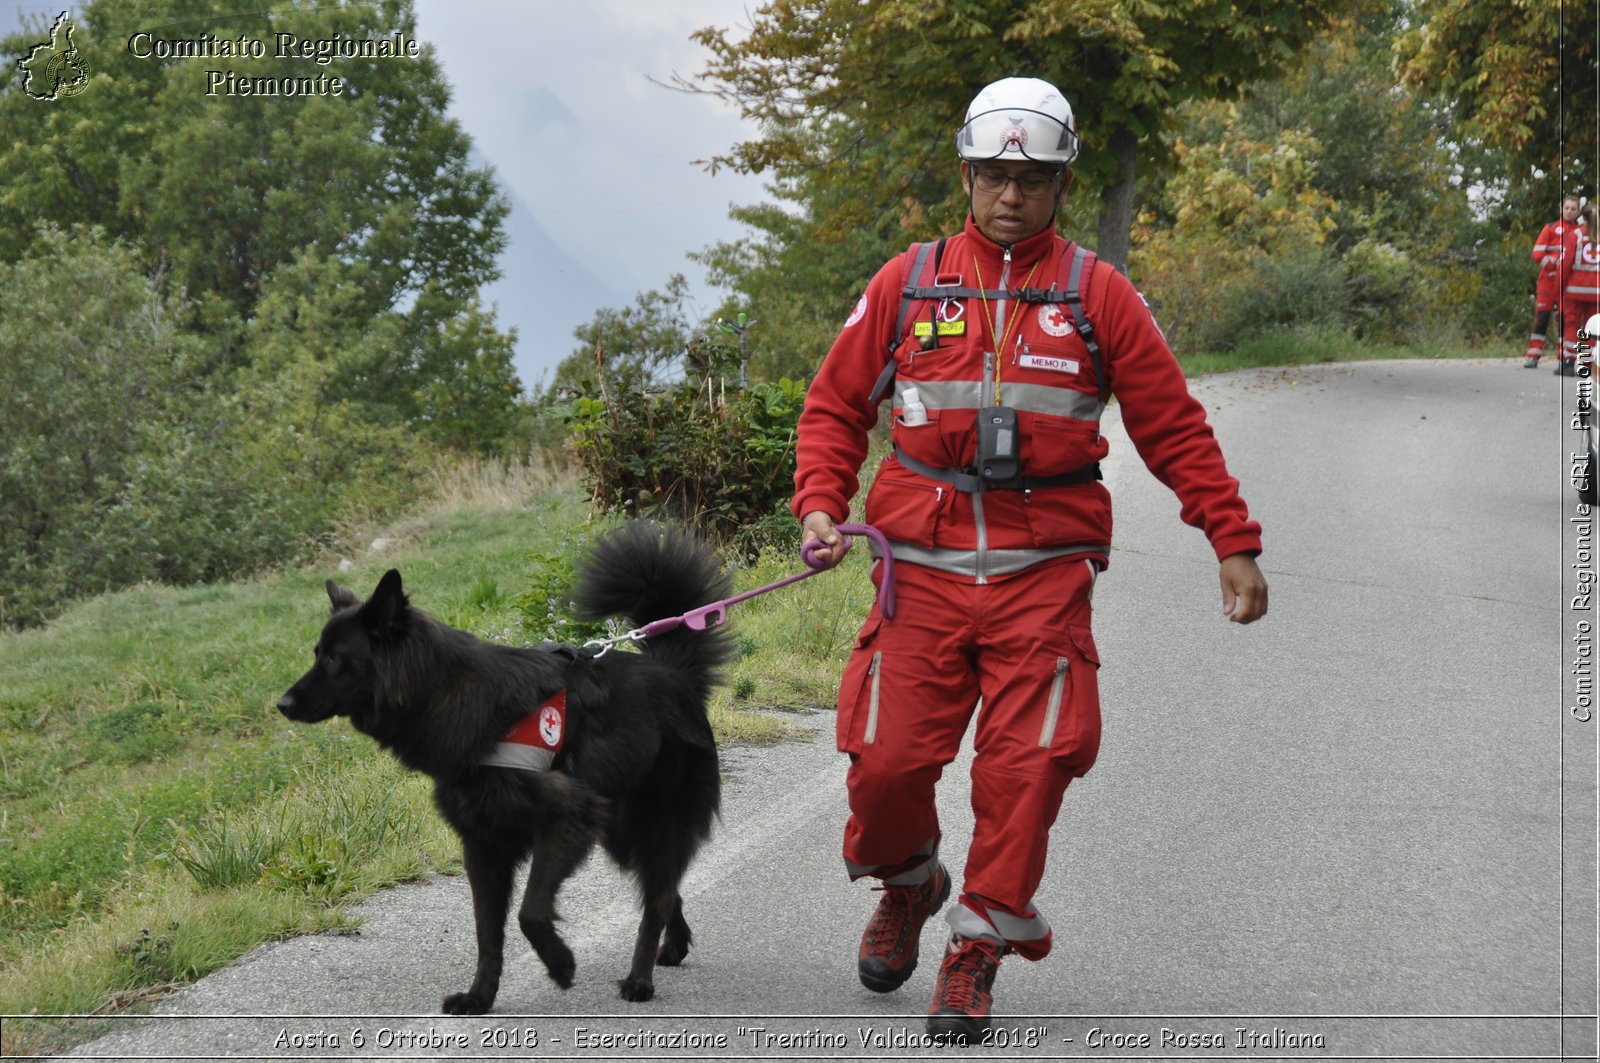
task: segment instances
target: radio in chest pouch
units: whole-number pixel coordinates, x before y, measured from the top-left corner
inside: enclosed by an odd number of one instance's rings
[[[1001,482],[1015,479],[1020,473],[1016,410],[1009,407],[996,406],[980,409],[978,416],[977,469],[980,476],[985,482]]]

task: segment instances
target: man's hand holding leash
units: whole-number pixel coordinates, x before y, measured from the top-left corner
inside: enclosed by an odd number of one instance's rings
[[[802,524],[802,550],[809,542],[818,541],[823,544],[810,553],[808,562],[819,568],[831,568],[842,560],[849,548],[849,541],[837,531],[833,519],[824,511],[814,511],[805,515]]]

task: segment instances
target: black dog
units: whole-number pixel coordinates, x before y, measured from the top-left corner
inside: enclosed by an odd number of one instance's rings
[[[409,766],[434,778],[437,809],[461,837],[472,897],[479,955],[471,988],[443,999],[445,1013],[485,1014],[495,1001],[501,975],[505,925],[516,867],[531,856],[532,864],[518,923],[555,982],[564,989],[573,983],[574,957],[555,929],[555,897],[562,882],[583,862],[597,837],[618,864],[638,879],[644,908],[629,973],[619,984],[623,999],[643,1002],[654,996],[653,966],[681,964],[692,942],[678,886],[719,809],[721,775],[705,702],[730,648],[725,631],[680,628],[646,641],[644,654],[611,651],[600,656],[550,643],[530,650],[489,643],[438,622],[408,603],[398,571],[388,571],[367,602],[328,581],[333,612],[317,643],[315,665],[276,704],[291,719],[312,723],[342,714]],[[584,619],[621,616],[637,624],[674,616],[727,596],[731,581],[703,546],[680,533],[635,520],[596,542],[578,572],[574,601]],[[565,690],[566,721],[546,719],[545,744],[559,746],[545,771],[526,761],[551,755],[529,744],[505,746],[509,733]]]

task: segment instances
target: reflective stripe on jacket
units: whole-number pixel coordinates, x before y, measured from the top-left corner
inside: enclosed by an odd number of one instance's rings
[[[901,254],[876,274],[812,382],[800,421],[794,514],[825,511],[837,522],[846,519],[878,410],[866,400],[893,350],[896,363],[893,446],[919,463],[939,469],[971,469],[976,459],[978,410],[1002,404],[1015,410],[1022,476],[1038,479],[1067,474],[1103,459],[1109,448],[1100,433],[1101,405],[1088,353],[1063,306],[973,297],[940,308],[937,344],[926,350],[918,336],[893,337],[907,263]],[[910,469],[890,454],[879,469],[864,512],[905,557],[981,583],[1049,557],[1086,553],[1105,560],[1113,533],[1109,492],[1097,481],[1042,488],[965,492]],[[1179,495],[1182,519],[1205,531],[1219,557],[1260,550],[1260,526],[1250,518],[1199,403],[1189,393],[1179,366],[1138,293],[1114,267],[1098,263],[1084,308],[1105,353],[1108,381],[1122,408],[1123,424],[1150,470]],[[976,290],[1049,286],[1068,242],[1047,231],[1006,249],[986,239],[969,218],[963,232],[948,240],[939,273]],[[902,424],[900,396],[915,386],[928,415],[922,424]]]
[[[1600,245],[1586,237],[1580,237],[1564,290],[1565,298],[1586,302],[1591,302],[1600,299]]]

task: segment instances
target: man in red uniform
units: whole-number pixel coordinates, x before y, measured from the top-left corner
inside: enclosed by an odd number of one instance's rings
[[[1562,202],[1560,218],[1544,227],[1531,252],[1531,257],[1540,267],[1536,287],[1536,317],[1525,354],[1524,368],[1536,368],[1544,351],[1549,320],[1552,312],[1559,309],[1566,283],[1566,271],[1574,261],[1580,230],[1579,224],[1580,200],[1576,195],[1567,195]],[[1562,364],[1558,362],[1556,372],[1562,372]]]
[[[1561,300],[1563,339],[1562,359],[1555,371],[1560,375],[1576,375],[1580,351],[1578,333],[1592,315],[1600,311],[1600,241],[1595,203],[1591,202],[1584,205],[1579,212],[1582,228],[1570,257],[1563,260],[1565,279]],[[1593,364],[1592,345],[1587,345],[1584,362]]]
[[[844,856],[850,876],[880,879],[883,893],[858,950],[858,975],[867,988],[886,993],[906,982],[916,965],[920,928],[951,892],[951,878],[940,858],[934,783],[955,755],[979,701],[971,797],[976,824],[927,1023],[933,1035],[967,1041],[988,1027],[994,977],[1004,954],[1039,960],[1051,949],[1051,927],[1033,902],[1044,871],[1048,834],[1069,781],[1088,772],[1098,752],[1100,716],[1089,599],[1097,576],[1109,563],[1112,509],[1096,463],[1108,453],[1098,422],[1110,394],[1121,403],[1124,426],[1149,469],[1179,495],[1182,518],[1206,533],[1219,560],[1223,610],[1235,623],[1250,624],[1267,610],[1267,585],[1255,561],[1262,542],[1208,424],[1143,299],[1123,275],[1054,234],[1079,144],[1070,107],[1056,88],[1038,79],[1008,78],[986,87],[974,100],[956,138],[970,211],[962,233],[896,257],[874,276],[810,387],[800,422],[794,512],[823,564],[837,562],[842,540],[834,525],[847,517],[878,410],[874,392],[894,388],[893,452],[879,468],[864,515],[890,539],[898,580],[894,618],[871,610],[842,677],[836,737],[850,759]]]

